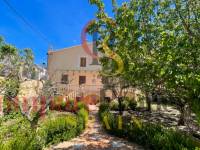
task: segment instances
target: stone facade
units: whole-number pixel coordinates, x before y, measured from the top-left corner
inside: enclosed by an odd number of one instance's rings
[[[57,85],[58,91],[62,94],[68,95],[72,92],[76,92],[77,96],[81,94],[92,94],[96,93],[99,94],[101,89],[103,85],[102,84],[101,77],[99,74],[100,69],[101,71],[101,67],[98,63],[93,63],[94,59],[89,55],[87,53],[82,47],[83,46],[73,46],[75,47],[60,49],[62,50],[49,51],[48,54],[48,65],[47,69],[49,78],[53,83]],[[92,51],[92,44],[89,45]]]

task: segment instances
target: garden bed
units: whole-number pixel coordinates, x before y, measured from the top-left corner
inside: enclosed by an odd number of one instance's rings
[[[12,119],[8,119],[3,121],[0,127],[0,149],[4,150],[9,149],[21,150],[25,149],[32,150],[39,150],[52,144],[54,144],[71,139],[81,134],[84,129],[88,119],[88,113],[85,109],[81,109],[76,113],[77,114],[61,112],[63,113],[56,112],[52,112],[40,120],[37,129],[33,129],[31,128],[29,123],[26,119],[19,115],[18,115]]]
[[[127,119],[126,115],[122,117],[123,118],[117,116],[119,115],[117,114],[112,111],[110,111],[108,104],[101,104],[99,112],[99,116],[102,121],[103,125],[108,133],[113,134],[120,137],[128,138],[129,140],[145,146],[147,148],[158,150],[167,150],[171,149],[176,150],[184,149],[193,150],[196,148],[200,147],[200,142],[195,139],[191,136],[181,131],[173,129],[169,129],[165,127],[161,124],[148,121],[141,120],[140,118],[133,115]]]

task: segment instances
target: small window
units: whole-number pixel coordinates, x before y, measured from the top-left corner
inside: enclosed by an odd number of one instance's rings
[[[64,84],[68,84],[68,75],[64,74],[63,74],[61,78],[61,83]]]
[[[87,83],[86,82],[86,76],[79,76],[79,85]]]
[[[86,58],[85,57],[81,57],[80,60],[80,67],[86,67]]]

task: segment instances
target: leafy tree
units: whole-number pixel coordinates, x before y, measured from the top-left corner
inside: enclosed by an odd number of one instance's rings
[[[151,106],[152,93],[168,98],[176,104],[181,113],[179,124],[184,124],[186,107],[192,107],[195,112],[199,115],[200,105],[194,105],[199,103],[200,94],[199,92],[200,84],[199,79],[200,69],[199,65],[200,57],[199,33],[200,26],[199,22],[200,2],[197,0],[167,0],[163,1],[153,0],[133,0],[124,3],[120,6],[118,6],[115,0],[113,0],[113,9],[114,17],[109,17],[105,11],[103,2],[100,0],[90,0],[90,4],[95,4],[98,8],[96,19],[91,26],[89,32],[94,32],[93,28],[98,30],[99,36],[97,43],[99,51],[105,52],[105,43],[112,51],[120,56],[124,63],[124,70],[117,76],[130,82],[132,86],[134,86],[142,90],[146,95],[148,106],[148,110],[151,110],[150,106]],[[103,66],[103,71],[112,66],[111,72],[117,68],[116,64],[106,57],[104,57],[100,60]]]
[[[21,56],[22,54],[22,60],[23,64],[22,68],[23,72],[22,71],[23,76],[28,77],[26,78],[31,78],[34,66],[34,57],[32,51],[33,50],[26,48],[28,49],[25,49],[23,50]]]
[[[123,79],[124,78],[116,77],[105,77],[101,80],[103,80],[104,88],[104,90],[111,90],[113,94],[114,98],[116,98],[118,100],[119,108],[119,114],[122,115],[123,113],[123,108],[122,104],[127,93],[126,89],[130,87],[131,87],[130,83]]]
[[[7,44],[5,44],[2,40],[0,50],[0,59],[1,63],[0,74],[4,76],[4,80],[2,81],[1,88],[1,93],[3,92],[5,96],[4,97],[5,100],[9,100],[8,101],[17,96],[19,89],[19,84],[18,71],[20,62],[19,61],[20,57],[18,55],[17,50],[14,46]]]
[[[9,103],[16,104],[16,102],[19,107],[19,112],[29,121],[32,128],[35,129],[37,128],[39,118],[47,111],[49,105],[54,92],[53,92],[55,87],[49,82],[44,82],[43,85],[43,89],[38,93],[38,97],[36,98],[36,102],[39,107],[36,111],[32,108],[36,106],[28,106],[27,111],[24,111],[21,105],[17,103],[15,98],[18,94],[19,90],[19,86],[23,81],[21,77],[21,74],[23,70],[28,77],[29,75],[27,74],[31,73],[33,65],[33,54],[31,49],[25,49],[20,52],[18,49],[11,45],[7,44],[2,40],[0,42],[0,67],[1,65],[0,72],[1,76],[4,78],[0,85],[0,93],[4,95],[4,100]]]
[[[166,1],[161,7],[165,12],[166,15],[162,18],[165,20],[164,26],[165,32],[164,43],[163,49],[165,50],[166,54],[162,54],[165,61],[168,65],[165,65],[165,69],[164,73],[166,77],[165,83],[168,95],[170,95],[174,98],[179,109],[181,113],[181,117],[179,123],[180,124],[184,124],[184,116],[187,105],[188,106],[192,107],[194,102],[199,101],[199,92],[200,83],[198,79],[199,77],[199,62],[200,46],[198,41],[199,37],[199,13],[200,7],[198,7],[200,3],[196,0],[192,1],[177,0],[175,1]]]

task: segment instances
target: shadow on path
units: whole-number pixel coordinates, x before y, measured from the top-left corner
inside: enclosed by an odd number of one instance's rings
[[[99,150],[142,150],[144,149],[136,144],[132,143],[131,143],[123,139],[112,136],[107,134],[102,128],[97,116],[98,108],[97,110],[97,107],[91,111],[90,114],[88,124],[86,130],[79,136],[69,141],[66,141],[50,147],[49,150],[96,150],[94,149]]]

